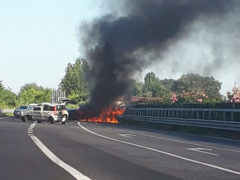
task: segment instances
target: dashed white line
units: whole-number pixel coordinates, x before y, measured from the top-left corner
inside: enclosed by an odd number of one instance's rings
[[[65,170],[72,175],[75,179],[80,180],[91,180],[90,178],[84,175],[77,170],[66,163],[59,158],[46,147],[37,137],[32,134],[28,134],[29,136],[32,140],[43,153],[53,162]],[[28,129],[29,130],[33,130],[34,126],[35,128],[36,123],[32,123]]]
[[[219,156],[219,154],[216,154],[211,152],[212,150],[213,149],[203,148],[187,148],[185,149],[193,151],[207,154],[215,156]]]
[[[122,136],[128,138],[132,138],[137,135],[131,134],[119,134],[117,135]]]
[[[179,140],[167,138],[165,138],[157,136],[149,135],[141,133],[140,135],[144,136],[149,137],[155,138],[168,141],[178,142],[180,143],[193,145],[205,147],[218,149],[221,150],[235,152],[240,153],[240,151],[238,150],[223,148],[213,146],[196,143],[193,143]]]
[[[170,156],[176,158],[190,162],[213,168],[227,172],[238,175],[240,175],[240,172],[229,169],[215,165],[195,160],[181,156],[167,152],[152,148],[137,144],[121,140],[116,139],[106,136],[99,134],[88,129],[81,125],[79,121],[77,124],[83,129],[88,132],[97,136],[110,140],[121,143],[137,147],[148,150],[155,152],[156,152]]]

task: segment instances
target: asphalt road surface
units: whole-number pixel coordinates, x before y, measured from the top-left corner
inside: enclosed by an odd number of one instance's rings
[[[13,118],[0,118],[0,180],[64,180],[81,179],[86,180],[90,179],[99,180],[126,180],[183,179],[212,179],[223,180],[240,179],[240,141],[188,135],[170,132],[156,131],[144,129],[118,124],[107,124],[85,123],[69,122],[68,125],[51,124],[45,123],[38,124],[34,122],[24,123],[19,119]]]

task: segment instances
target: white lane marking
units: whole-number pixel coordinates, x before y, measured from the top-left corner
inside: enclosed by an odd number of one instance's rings
[[[155,152],[157,152],[163,154],[180,159],[194,163],[213,168],[227,172],[238,175],[240,175],[240,172],[229,169],[215,165],[195,160],[181,156],[177,155],[167,152],[152,148],[141,145],[140,145],[133,143],[121,140],[116,139],[99,134],[92,131],[86,128],[80,124],[80,122],[76,123],[83,129],[88,132],[97,136],[110,140],[118,142],[129,145],[137,147],[148,150]]]
[[[143,136],[155,138],[163,140],[177,142],[185,144],[189,144],[192,145],[205,147],[218,149],[221,150],[235,152],[240,153],[240,150],[236,150],[232,149],[223,148],[207,145],[205,145],[197,143],[193,143],[184,141],[178,140],[167,138],[165,138],[157,136],[150,135],[144,134],[139,134]]]
[[[117,135],[122,136],[128,138],[132,138],[137,135],[131,134],[119,134]]]
[[[217,154],[209,152],[210,151],[212,151],[212,149],[204,148],[187,148],[185,149],[193,151],[207,154],[217,156],[219,156],[219,154]]]
[[[53,162],[65,170],[72,175],[75,179],[80,180],[91,180],[90,178],[84,175],[77,170],[66,163],[59,158],[48,149],[37,137],[33,135],[29,135],[29,136],[32,140],[43,153]],[[33,129],[36,124],[36,122],[32,124],[31,125],[29,128]]]
[[[0,117],[0,119],[11,119],[13,117]]]
[[[135,134],[134,133],[136,132],[130,131],[126,131],[129,133]]]

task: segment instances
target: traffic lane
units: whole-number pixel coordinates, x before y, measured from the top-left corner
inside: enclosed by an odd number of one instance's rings
[[[237,151],[229,151],[226,149],[221,149],[221,143],[216,147],[212,145],[211,148],[204,146],[188,143],[190,142],[182,140],[180,141],[173,141],[168,137],[163,138],[159,136],[148,136],[144,133],[136,133],[136,131],[132,130],[131,131],[119,128],[118,126],[112,126],[110,130],[107,126],[104,129],[104,125],[92,124],[86,123],[85,126],[91,130],[100,134],[113,138],[137,144],[148,147],[157,149],[163,151],[169,152],[175,154],[203,162],[208,163],[238,171],[240,171],[240,152],[236,150]]]
[[[172,142],[159,142],[155,140],[144,137],[136,136],[128,137],[118,136],[121,135],[125,135],[123,134],[118,134],[116,129],[110,133],[109,134],[108,129],[101,128],[97,125],[90,124],[88,123],[84,123],[85,127],[89,126],[89,130],[91,127],[93,131],[111,138],[119,139],[118,140],[136,144],[142,146],[149,148],[147,149],[154,148],[158,150],[156,151],[163,151],[165,152],[159,154],[164,154],[171,153],[175,155],[180,156],[180,159],[188,158],[192,161],[200,161],[200,164],[207,163],[209,164],[203,166],[211,169],[211,172],[215,172],[216,170],[219,172],[216,172],[220,178],[224,177],[228,177],[229,172],[225,172],[228,171],[235,170],[238,166],[239,162],[237,160],[237,164],[234,159],[229,160],[225,157],[217,158],[214,156],[209,158],[209,154],[202,154],[201,152],[197,152],[186,150],[186,148],[185,147],[181,148],[182,145],[172,143]],[[237,175],[238,177],[236,177],[235,173],[239,174],[240,172],[239,171],[232,173],[231,171],[230,174],[232,174],[231,178],[236,179],[234,178],[238,179],[239,175]],[[221,166],[222,164],[223,168],[227,168],[229,167],[224,164],[225,160],[232,169],[226,169],[223,171]],[[220,170],[223,175],[219,176]],[[192,163],[188,161],[184,163],[188,164],[186,163]],[[219,166],[217,167],[211,168],[213,167],[211,166]],[[193,167],[189,167],[186,169],[190,169]],[[240,159],[237,156],[233,158],[237,158]],[[196,164],[197,163],[193,163],[191,164]],[[234,163],[233,165],[230,163]]]
[[[240,153],[240,141],[221,139],[209,137],[193,136],[191,135],[179,134],[179,138],[178,136],[177,138],[174,132],[174,136],[168,132],[167,136],[164,131],[164,133],[160,131],[156,132],[151,132],[147,130],[145,131],[141,130],[143,129],[138,129],[134,128],[132,129],[128,127],[119,125],[96,124],[92,124],[92,127],[95,128],[99,127],[100,129],[105,128],[108,130],[106,131],[118,133],[118,135],[125,136],[129,138],[131,138],[137,135],[140,136],[148,137],[152,139],[156,139],[160,141],[167,141],[175,143],[185,144],[186,146],[190,146],[201,147],[205,149],[213,149],[236,153]],[[88,123],[89,127],[91,127],[90,123],[89,125]]]
[[[114,150],[113,152],[111,149],[112,143],[110,142],[102,141],[93,136],[90,135],[84,131],[79,131],[80,129],[74,124],[73,126],[69,125],[65,126],[55,125],[41,124],[37,124],[34,129],[34,133],[54,154],[60,158],[65,162],[79,171],[85,175],[93,179],[104,180],[136,179],[179,179],[165,173],[162,173],[152,169],[127,160],[116,155],[118,152]]]
[[[134,126],[130,126],[121,124],[114,124],[94,123],[99,127],[101,127],[111,129],[120,129],[120,130],[132,132],[146,135],[147,136],[151,136],[159,138],[167,138],[172,140],[179,141],[184,140],[184,142],[195,144],[199,144],[207,147],[208,146],[215,146],[220,145],[223,150],[225,148],[230,151],[232,150],[233,152],[236,151],[240,152],[240,140],[234,140],[223,138],[216,137],[210,136],[198,135],[179,133],[175,132],[158,130],[143,128]],[[94,124],[91,125],[95,126]]]
[[[128,127],[120,125],[107,124],[103,124],[91,123],[93,124],[88,124],[89,127],[97,128],[98,126],[101,130],[101,128],[105,128],[109,131],[116,132],[120,133],[133,134],[132,136],[137,135],[149,137],[155,139],[155,138],[160,140],[167,141],[171,141],[173,142],[185,144],[191,146],[199,146],[207,148],[212,148],[221,150],[226,151],[240,153],[240,141],[232,140],[222,139],[211,137],[204,137],[200,136],[183,134],[171,132],[153,131],[153,132],[148,129],[144,129],[132,127]]]
[[[41,179],[48,180],[56,179],[63,180],[69,180],[74,179],[70,175],[56,165],[51,162],[33,143],[31,139],[28,137],[27,132],[28,127],[30,124],[19,121],[19,119],[11,118],[5,119],[3,118],[0,122],[0,179],[3,180],[33,180],[31,179],[38,180],[43,180]]]
[[[66,127],[58,126],[53,126],[37,125],[34,133],[58,156],[63,160],[89,177],[99,179],[161,179],[174,178],[172,177],[183,179],[239,179],[239,176],[223,172],[215,169],[185,161],[180,159],[168,156],[164,154],[158,153],[137,147],[113,141],[96,136],[76,126],[70,126]],[[146,172],[153,171],[150,173],[146,173]]]

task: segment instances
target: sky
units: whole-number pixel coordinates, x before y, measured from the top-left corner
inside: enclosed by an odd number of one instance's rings
[[[6,1],[0,1],[0,52],[0,79],[5,87],[11,88],[13,92],[17,93],[24,84],[27,83],[35,82],[39,85],[51,88],[58,88],[58,86],[65,73],[65,69],[68,63],[74,63],[75,59],[83,56],[79,50],[79,28],[80,24],[90,20],[101,14],[103,6],[101,1],[89,0],[43,0],[39,1],[25,0],[10,0]]]
[[[106,13],[107,8],[104,0],[43,0],[39,1],[25,0],[13,0],[3,1],[0,1],[0,65],[0,79],[5,87],[9,87],[13,92],[18,93],[24,84],[34,82],[44,87],[53,88],[57,89],[59,84],[64,76],[66,67],[68,63],[73,63],[79,57],[84,57],[81,44],[79,41],[81,33],[79,29],[80,25]],[[160,79],[169,78],[178,79],[182,74],[191,73],[198,73],[213,76],[218,80],[223,82],[221,92],[224,94],[231,89],[235,82],[240,85],[239,74],[238,59],[220,64],[214,64],[214,57],[212,57],[212,44],[208,42],[216,43],[212,38],[214,38],[214,34],[218,34],[220,39],[221,37],[223,42],[226,34],[217,33],[216,29],[210,32],[206,32],[202,29],[196,33],[198,24],[191,27],[196,28],[195,33],[189,35],[178,42],[168,50],[163,60],[151,65],[141,73],[139,74],[138,79],[143,79],[145,74],[150,71],[154,71]],[[232,59],[237,57],[239,50],[230,49],[227,47],[240,47],[240,41],[227,42],[222,48],[226,50],[222,58],[227,58]],[[215,69],[221,69],[221,71],[212,71],[206,72],[206,66],[209,64],[215,65]],[[210,37],[206,43],[205,37]]]

